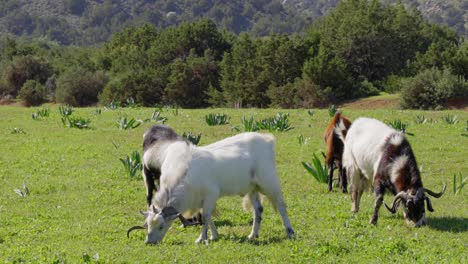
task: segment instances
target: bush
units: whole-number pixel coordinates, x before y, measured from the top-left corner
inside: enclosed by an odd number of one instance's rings
[[[448,69],[440,70],[433,68],[419,72],[415,77],[409,79],[401,92],[401,107],[407,109],[441,109],[446,107],[447,100],[459,96],[463,96],[468,94],[468,84],[464,78],[453,75]]]
[[[29,56],[16,57],[11,63],[6,66],[4,71],[3,76],[9,89],[9,93],[14,96],[16,96],[21,88],[22,88],[26,81],[31,80],[35,80],[40,83],[45,83],[49,77],[53,74],[52,68],[47,62],[42,59],[38,58],[28,55]]]
[[[24,84],[19,92],[18,97],[23,100],[25,106],[36,106],[40,105],[46,101],[45,97],[46,97],[45,89],[43,85],[42,85],[38,82],[34,80],[29,80],[24,83]]]
[[[108,79],[104,73],[100,72],[90,72],[82,68],[75,67],[67,71],[58,78],[57,82],[56,99],[58,103],[68,104],[72,106],[88,106],[98,102],[98,95],[102,90]]]

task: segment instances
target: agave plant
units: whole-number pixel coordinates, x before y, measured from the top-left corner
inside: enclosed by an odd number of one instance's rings
[[[457,181],[457,176],[455,173],[453,176],[453,183],[454,181],[453,188],[454,194],[458,194],[461,193],[462,190],[466,184],[467,183],[466,178],[464,179],[461,173],[460,172],[458,176],[458,180]]]
[[[416,124],[424,124],[428,122],[428,119],[423,115],[416,115],[416,119],[415,120]]]
[[[211,113],[207,115],[206,114],[205,119],[206,123],[210,126],[220,125],[224,125],[229,123],[230,117],[225,114],[213,114]]]
[[[396,119],[392,121],[389,121],[388,124],[395,129],[404,133],[408,135],[409,135],[413,136],[414,134],[406,131],[408,125],[405,123],[403,123],[400,119]]]
[[[329,106],[328,109],[328,113],[330,117],[334,117],[334,116],[338,110],[338,107],[337,109],[336,105],[333,104]]]
[[[304,137],[301,133],[298,137],[298,141],[299,145],[303,145],[307,144],[307,141],[309,141],[305,138]]]
[[[70,116],[73,112],[73,108],[71,106],[67,105],[63,106],[60,106],[58,110],[62,117],[66,117]]]
[[[73,117],[70,116],[66,117],[62,117],[62,123],[67,127],[71,128],[86,129],[90,128],[89,124],[91,123],[91,120],[80,117]]]
[[[138,151],[134,151],[129,155],[131,156],[126,155],[125,159],[119,158],[122,163],[124,167],[127,174],[128,175],[133,179],[142,168],[141,157]]]
[[[16,127],[9,133],[14,134],[26,134],[26,132],[21,128],[16,128]]]
[[[168,118],[166,117],[161,116],[161,111],[155,110],[153,112],[150,120],[151,120],[162,123],[163,125],[166,121],[167,123]]]
[[[18,194],[20,196],[24,198],[25,197],[28,195],[29,195],[29,190],[24,180],[23,182],[23,188],[21,189],[14,189],[14,192]]]
[[[124,130],[134,129],[134,128],[138,127],[141,123],[141,122],[136,120],[133,118],[128,119],[125,115],[120,115],[119,118],[120,119],[116,122],[119,129]]]
[[[244,115],[241,120],[241,122],[244,128],[244,131],[249,132],[254,132],[259,130],[259,129],[253,117],[251,117],[247,120]]]
[[[307,112],[311,118],[312,117],[313,117],[315,113],[313,110],[308,110]]]
[[[326,183],[328,182],[327,177],[328,177],[327,172],[327,168],[325,163],[325,161],[323,165],[322,163],[316,154],[314,153],[313,155],[312,164],[310,164],[306,162],[302,162],[302,164],[307,171],[320,183]]]
[[[277,113],[275,117],[271,118],[264,119],[259,122],[256,123],[258,128],[260,129],[269,130],[270,132],[274,131],[283,132],[293,129],[294,128],[290,126],[289,121],[289,114]]]
[[[50,109],[46,108],[41,108],[43,109],[38,110],[32,114],[32,119],[35,120],[39,120],[49,116],[50,112]]]
[[[446,114],[448,115],[444,115],[442,119],[446,122],[445,123],[449,124],[450,125],[456,124],[458,123],[458,119],[457,116],[452,115],[450,114]]]
[[[182,135],[182,137],[186,138],[188,140],[194,144],[194,145],[198,145],[199,142],[201,138],[201,133],[200,133],[196,135],[189,131],[190,132],[184,132]]]

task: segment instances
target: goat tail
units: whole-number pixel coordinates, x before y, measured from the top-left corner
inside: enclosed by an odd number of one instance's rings
[[[337,122],[335,124],[333,131],[338,137],[342,142],[344,142],[348,130],[350,126],[350,122],[345,119],[338,116]]]

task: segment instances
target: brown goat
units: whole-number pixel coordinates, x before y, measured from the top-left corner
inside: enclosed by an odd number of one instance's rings
[[[326,144],[327,148],[326,157],[326,162],[328,169],[328,191],[332,190],[333,177],[333,173],[335,166],[339,171],[339,185],[344,193],[348,192],[347,191],[347,177],[342,165],[342,158],[344,146],[344,138],[341,138],[346,136],[347,131],[351,125],[351,121],[348,119],[342,116],[340,112],[337,112],[332,119],[325,130],[324,135],[324,140]]]

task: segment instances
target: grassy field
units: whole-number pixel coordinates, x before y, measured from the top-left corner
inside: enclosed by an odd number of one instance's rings
[[[400,119],[408,125],[407,131],[415,135],[408,136],[422,171],[424,186],[439,192],[444,182],[448,184],[447,192],[439,199],[432,199],[435,212],[428,212],[428,225],[421,228],[407,228],[400,210],[394,217],[382,207],[377,227],[369,225],[374,199],[372,193],[364,194],[360,212],[355,215],[350,213],[350,196],[335,190],[328,194],[326,184],[317,183],[301,165],[301,161],[311,161],[312,154],[325,150],[322,134],[329,119],[327,110],[316,110],[311,118],[306,110],[248,109],[163,110],[162,115],[168,118],[167,124],[181,134],[186,131],[202,134],[200,145],[205,145],[237,133],[230,128],[234,125],[240,126],[241,116],[253,117],[257,120],[273,116],[279,111],[289,113],[293,129],[287,132],[275,132],[278,171],[291,220],[296,233],[296,239],[287,241],[279,214],[266,204],[259,240],[253,242],[246,239],[250,231],[251,213],[242,210],[241,197],[222,198],[218,202],[219,215],[214,218],[221,238],[206,246],[193,243],[200,233],[200,227],[181,228],[177,222],[169,231],[161,245],[147,247],[144,243],[145,232],[135,231],[129,239],[125,236],[128,228],[144,221],[138,210],[145,210],[145,190],[140,174],[134,178],[127,176],[119,159],[136,150],[141,151],[142,133],[154,123],[148,122],[132,130],[119,130],[116,123],[120,113],[126,113],[129,118],[145,119],[150,117],[154,109],[141,108],[109,110],[103,108],[100,114],[95,113],[96,108],[79,108],[71,115],[89,118],[91,130],[63,127],[57,106],[51,105],[50,116],[40,120],[33,120],[30,115],[39,108],[26,108],[11,106],[0,107],[0,262],[65,263],[97,262],[116,263],[178,262],[183,263],[333,263],[337,262],[356,263],[408,262],[427,263],[468,263],[468,187],[455,195],[453,189],[453,175],[459,173],[468,178],[468,111],[439,111],[359,110],[343,109],[345,115],[353,120],[360,116],[372,117],[385,121]],[[209,127],[205,122],[204,116],[210,113],[225,113],[231,117],[230,125]],[[457,116],[458,123],[449,125],[442,119],[448,115]],[[14,189],[23,189],[24,181],[30,193],[22,198]],[[423,124],[416,124],[416,115],[423,115],[430,121]],[[300,135],[306,138],[306,143],[301,145],[297,142]],[[393,197],[387,194],[385,199],[389,204]]]

